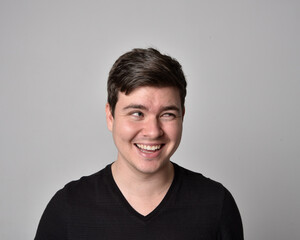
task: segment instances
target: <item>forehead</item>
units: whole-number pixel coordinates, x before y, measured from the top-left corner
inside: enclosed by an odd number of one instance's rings
[[[137,88],[131,92],[132,93],[126,95],[125,93],[119,92],[117,105],[122,106],[130,104],[140,104],[144,105],[149,108],[164,107],[162,106],[174,105],[180,108],[181,103],[179,91],[177,88],[173,87],[156,87],[144,86],[146,87],[141,87]]]

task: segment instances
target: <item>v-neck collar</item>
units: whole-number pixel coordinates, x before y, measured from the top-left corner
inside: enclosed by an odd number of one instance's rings
[[[178,180],[178,167],[176,164],[172,163],[174,167],[174,177],[170,187],[160,203],[159,203],[157,207],[148,214],[144,216],[134,209],[129,203],[117,185],[113,177],[111,167],[112,164],[107,165],[106,169],[109,179],[109,183],[110,181],[113,190],[116,194],[120,201],[123,205],[128,211],[131,214],[140,220],[146,222],[158,215],[168,202],[171,197],[174,193],[175,192]]]

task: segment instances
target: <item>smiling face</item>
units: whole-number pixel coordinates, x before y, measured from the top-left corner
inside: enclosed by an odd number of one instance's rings
[[[129,95],[119,92],[118,101],[115,108],[114,117],[112,116],[109,105],[106,106],[106,113],[108,128],[112,132],[114,141],[118,151],[118,157],[116,163],[120,164],[124,167],[131,170],[146,174],[156,173],[166,167],[172,155],[176,150],[180,142],[182,133],[182,124],[184,111],[181,106],[179,91],[173,87],[165,87],[161,88],[153,87],[139,87],[130,93]]]

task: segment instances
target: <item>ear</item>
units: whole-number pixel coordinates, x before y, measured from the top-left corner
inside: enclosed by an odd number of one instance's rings
[[[114,119],[112,115],[110,105],[107,103],[105,107],[106,116],[107,126],[110,131],[112,131]]]

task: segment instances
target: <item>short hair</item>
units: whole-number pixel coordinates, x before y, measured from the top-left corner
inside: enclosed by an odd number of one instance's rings
[[[143,49],[137,48],[124,54],[118,58],[110,70],[107,84],[108,100],[112,116],[114,116],[115,107],[118,100],[118,96],[119,92],[125,93],[127,95],[137,88],[142,86],[165,87],[176,87],[179,91],[182,109],[184,109],[184,105],[186,93],[186,88],[187,84],[185,78],[182,68],[178,61],[170,56],[161,54],[158,50],[151,48]]]

